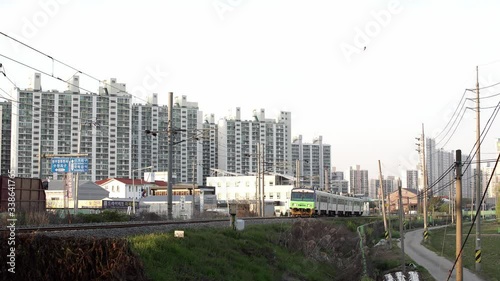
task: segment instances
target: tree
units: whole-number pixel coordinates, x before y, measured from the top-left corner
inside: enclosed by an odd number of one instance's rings
[[[433,213],[439,210],[441,206],[444,202],[443,201],[440,197],[432,197],[429,203],[429,210]]]

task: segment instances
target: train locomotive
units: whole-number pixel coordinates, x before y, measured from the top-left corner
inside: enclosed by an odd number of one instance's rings
[[[363,213],[364,200],[358,198],[346,196],[336,194],[307,188],[293,188],[291,191],[290,212],[290,216],[295,217],[329,216],[361,216]]]

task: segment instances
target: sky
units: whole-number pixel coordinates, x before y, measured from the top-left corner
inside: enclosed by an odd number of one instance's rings
[[[42,89],[66,90],[67,85],[51,76],[69,79],[79,70],[81,91],[98,91],[99,81],[116,78],[117,82],[126,84],[136,103],[144,103],[152,93],[159,93],[159,104],[167,104],[168,91],[177,96],[185,95],[188,101],[197,102],[202,114],[215,114],[216,121],[229,115],[239,107],[244,120],[250,120],[253,110],[265,109],[267,118],[274,119],[280,111],[291,111],[293,137],[302,135],[303,140],[309,143],[321,135],[324,143],[331,145],[332,165],[343,172],[356,164],[369,171],[369,178],[377,178],[380,159],[384,175],[402,176],[406,169],[415,169],[418,162],[415,137],[421,137],[423,124],[426,137],[435,137],[439,147],[448,150],[461,149],[464,154],[469,154],[476,140],[476,112],[466,107],[476,107],[474,100],[461,100],[462,96],[473,99],[477,93],[465,89],[475,89],[477,78],[481,87],[500,83],[499,1],[432,1],[266,0],[167,0],[159,1],[53,0],[25,1],[1,0],[0,31],[55,59],[51,59],[0,34],[0,61],[6,76],[0,76],[0,88],[11,94],[15,85],[22,89],[30,87],[36,69],[42,71]],[[481,146],[481,159],[496,159],[496,141],[499,137],[500,121],[492,119],[492,125]],[[500,96],[480,99],[482,132],[494,110],[488,107],[498,105]],[[479,90],[482,98],[500,92],[500,85]]]

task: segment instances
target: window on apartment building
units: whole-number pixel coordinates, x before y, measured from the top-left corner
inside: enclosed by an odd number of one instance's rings
[[[112,186],[112,192],[115,192],[115,186]]]
[[[290,199],[290,192],[286,192],[286,199]]]
[[[273,199],[274,198],[274,194],[275,193],[271,192],[269,194],[269,199]]]
[[[280,198],[280,192],[276,192],[276,199],[279,200]]]

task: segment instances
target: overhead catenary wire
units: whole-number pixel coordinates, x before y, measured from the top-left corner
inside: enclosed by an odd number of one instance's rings
[[[73,70],[77,73],[79,73],[88,77],[100,83],[104,83],[104,80],[99,79],[94,76],[80,70],[49,55],[37,49],[6,34],[0,31],[0,35],[2,35],[38,53],[52,60],[53,64],[56,62],[61,64]],[[125,93],[126,93],[139,100],[143,101],[147,103],[147,100],[131,94],[125,91]],[[47,73],[43,73],[49,76],[65,82],[64,80],[58,77],[56,78],[53,74],[51,75]],[[106,83],[106,85],[117,90],[122,90],[118,88],[112,85],[113,84]],[[86,90],[87,92],[92,93],[94,92]]]

